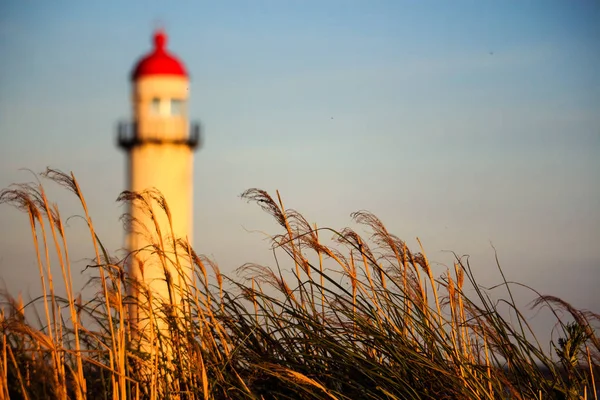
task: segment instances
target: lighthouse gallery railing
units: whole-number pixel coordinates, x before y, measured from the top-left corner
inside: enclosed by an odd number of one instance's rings
[[[137,124],[136,122],[119,122],[117,130],[117,137],[118,145],[122,148],[128,150],[134,147],[146,144],[175,144],[188,146],[192,149],[196,149],[201,143],[200,139],[201,131],[200,123],[195,122],[191,123],[189,129],[189,134],[184,138],[180,138],[176,139],[172,138],[164,138],[157,135],[153,135],[149,137],[140,137]]]

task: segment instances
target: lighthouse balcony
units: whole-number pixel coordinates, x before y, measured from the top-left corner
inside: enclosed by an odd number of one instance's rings
[[[200,144],[200,124],[196,122],[190,123],[188,130],[185,134],[175,137],[168,130],[160,129],[146,129],[142,132],[137,122],[119,122],[117,132],[117,140],[118,144],[122,149],[129,150],[135,147],[147,144],[160,144],[181,145],[189,147],[191,149],[196,149]]]

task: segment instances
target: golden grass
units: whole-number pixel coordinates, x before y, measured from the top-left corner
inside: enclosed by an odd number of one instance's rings
[[[10,204],[28,214],[42,296],[28,305],[4,292],[0,319],[0,398],[99,399],[266,399],[271,398],[330,399],[397,399],[596,398],[596,381],[600,360],[600,343],[595,326],[600,316],[589,311],[575,309],[562,299],[539,295],[534,306],[566,310],[573,321],[564,321],[555,313],[561,336],[551,355],[542,349],[514,302],[506,279],[500,285],[510,296],[504,301],[516,315],[516,325],[505,320],[488,293],[476,284],[468,262],[456,256],[455,267],[436,279],[420,241],[418,254],[409,250],[405,242],[390,233],[376,216],[364,211],[353,214],[354,220],[373,231],[368,241],[348,227],[339,231],[310,225],[301,214],[284,206],[279,192],[276,201],[264,190],[250,189],[241,198],[255,202],[277,220],[283,233],[272,236],[273,251],[285,253],[293,260],[292,279],[285,279],[283,272],[250,263],[237,269],[244,279],[241,283],[222,274],[216,263],[196,253],[184,239],[172,237],[172,227],[158,225],[156,212],[171,213],[160,192],[123,193],[119,199],[146,207],[158,234],[158,242],[137,252],[154,253],[169,288],[169,303],[155,296],[145,282],[131,279],[124,260],[116,262],[108,255],[97,236],[81,190],[74,176],[50,169],[42,175],[73,192],[80,200],[93,246],[98,295],[83,300],[72,284],[72,270],[64,225],[58,207],[49,201],[41,184],[15,185],[0,192],[0,203]],[[56,251],[58,268],[67,293],[61,297],[55,291],[51,250]],[[131,309],[142,309],[145,324],[131,324]],[[40,308],[43,316],[38,322],[30,322],[25,312]],[[329,247],[322,242],[323,233],[332,234],[336,242]],[[465,287],[475,291],[475,297],[467,297]],[[190,272],[183,266],[194,265]]]

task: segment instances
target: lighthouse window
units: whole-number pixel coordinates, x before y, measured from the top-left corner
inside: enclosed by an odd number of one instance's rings
[[[171,102],[171,115],[182,115],[183,113],[183,104],[182,100],[176,99],[172,99]]]
[[[158,98],[153,98],[151,101],[151,110],[153,114],[158,115],[160,114],[160,99]]]

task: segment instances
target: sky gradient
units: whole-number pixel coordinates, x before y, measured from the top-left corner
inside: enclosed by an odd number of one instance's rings
[[[600,4],[596,1],[290,1],[156,2],[128,1],[82,2],[9,1],[0,4],[0,188],[34,179],[23,167],[40,173],[47,166],[75,172],[86,196],[99,237],[113,253],[125,244],[119,216],[125,210],[114,201],[125,186],[125,154],[115,146],[116,122],[130,117],[129,73],[137,59],[151,49],[151,35],[157,20],[163,23],[169,35],[169,49],[183,60],[192,77],[190,115],[203,123],[205,144],[195,157],[195,250],[213,257],[227,275],[246,261],[274,265],[267,241],[253,230],[280,233],[274,222],[255,205],[239,200],[239,194],[252,187],[281,192],[285,205],[302,212],[309,221],[339,229],[351,225],[350,212],[365,209],[376,213],[391,231],[414,246],[418,235],[433,262],[450,263],[449,250],[469,255],[477,275],[484,284],[500,283],[491,243],[495,246],[507,277],[572,302],[574,306],[598,310],[600,274],[600,96]],[[12,291],[36,292],[38,281],[26,216],[5,205],[0,207],[0,276]],[[81,220],[72,219],[70,245],[81,268],[91,253]],[[71,195],[50,185],[52,196],[66,216],[82,213]],[[532,300],[532,293],[522,293],[523,302]],[[86,275],[75,274],[82,285]]]

